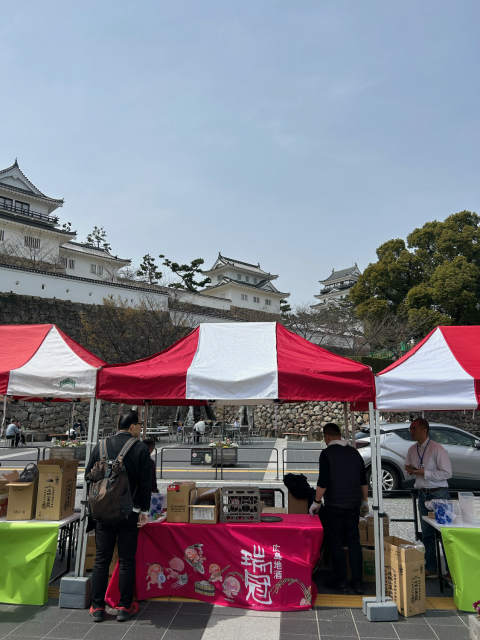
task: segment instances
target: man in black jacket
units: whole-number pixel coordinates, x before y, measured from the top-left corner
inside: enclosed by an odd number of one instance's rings
[[[92,599],[90,612],[95,622],[100,622],[104,619],[105,609],[105,594],[108,582],[108,572],[115,545],[117,542],[119,559],[119,583],[120,597],[117,616],[118,622],[127,620],[138,611],[138,604],[133,601],[135,581],[135,557],[137,545],[138,528],[147,522],[150,505],[151,489],[151,467],[148,449],[141,441],[137,441],[126,454],[124,462],[134,506],[133,511],[126,520],[116,525],[112,525],[96,521],[96,557],[92,577]],[[108,459],[114,460],[130,437],[138,438],[140,427],[138,423],[138,415],[134,410],[119,419],[118,432],[107,440]],[[98,443],[93,451],[85,471],[86,477],[100,457]]]
[[[341,433],[337,424],[329,423],[323,427],[324,437],[327,448],[322,450],[319,461],[319,474],[315,499],[310,508],[310,514],[319,513],[322,497],[324,502],[321,518],[324,529],[326,542],[331,553],[334,576],[330,586],[343,591],[347,589],[346,578],[346,562],[343,547],[348,546],[352,578],[351,587],[355,593],[362,593],[362,556],[358,526],[360,513],[368,513],[368,489],[364,462],[358,451],[341,438]]]

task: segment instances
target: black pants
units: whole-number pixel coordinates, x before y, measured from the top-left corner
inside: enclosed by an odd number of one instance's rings
[[[425,549],[425,558],[426,570],[432,573],[436,572],[437,568],[435,541],[435,531],[433,527],[427,523],[421,518],[420,522],[422,533],[422,539]],[[449,499],[449,493],[448,487],[438,487],[440,488],[420,489],[418,493],[418,503],[421,517],[428,515],[428,510],[424,503],[436,499]]]
[[[325,541],[330,551],[335,582],[339,584],[345,584],[347,575],[346,570],[346,562],[344,550],[344,546],[348,547],[350,564],[352,576],[352,584],[360,583],[362,579],[362,553],[360,543],[358,524],[359,522],[359,509],[343,509],[335,507],[325,506],[321,513],[321,518],[324,529],[325,537]]]
[[[134,596],[135,580],[135,557],[137,545],[138,529],[138,514],[132,512],[127,520],[115,526],[110,526],[96,522],[96,557],[92,577],[92,607],[105,607],[105,594],[108,582],[108,572],[115,545],[117,542],[119,559],[119,585],[120,597],[119,606],[130,608]]]

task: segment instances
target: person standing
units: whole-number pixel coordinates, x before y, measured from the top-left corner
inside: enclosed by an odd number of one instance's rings
[[[418,491],[418,503],[421,516],[428,516],[428,510],[424,503],[434,499],[448,499],[449,495],[448,488],[448,480],[452,475],[451,463],[447,452],[442,445],[430,439],[429,434],[429,422],[423,418],[417,418],[410,423],[410,432],[412,439],[417,442],[409,448],[406,458],[405,470],[411,475],[415,476],[414,486]],[[421,518],[422,539],[425,549],[426,578],[434,578],[438,577],[436,564],[435,535],[434,529],[425,521]]]
[[[205,421],[201,420],[194,424],[194,442],[198,444],[203,436],[205,432]]]
[[[352,577],[351,588],[357,594],[363,593],[362,584],[362,555],[359,532],[359,516],[368,514],[368,487],[364,462],[358,451],[341,438],[340,428],[334,423],[328,423],[323,427],[324,439],[327,446],[321,453],[319,460],[319,474],[315,498],[309,510],[310,515],[314,515],[320,512],[322,497],[324,502],[321,518],[325,534],[325,539],[331,554],[333,570],[333,578],[328,585],[342,591],[347,591],[346,561],[343,546],[348,547]]]
[[[119,559],[119,584],[120,598],[116,616],[119,622],[125,621],[138,612],[138,605],[134,600],[135,572],[135,557],[137,545],[138,528],[146,524],[150,507],[151,489],[151,467],[148,449],[141,441],[137,440],[125,456],[124,461],[134,507],[128,518],[115,525],[103,523],[97,520],[95,524],[96,538],[96,557],[92,577],[92,597],[90,613],[95,622],[103,622],[105,614],[105,596],[108,580],[108,572],[115,545],[117,542]],[[107,456],[109,460],[115,459],[129,439],[133,437],[138,440],[141,429],[137,412],[132,411],[119,418],[118,431],[115,435],[107,439]],[[100,460],[99,445],[96,444],[85,471],[86,480],[96,462]]]

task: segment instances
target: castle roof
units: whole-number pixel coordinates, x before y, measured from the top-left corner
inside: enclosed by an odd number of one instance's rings
[[[318,282],[325,284],[332,283],[336,281],[348,278],[348,276],[357,277],[360,275],[360,271],[356,263],[351,267],[336,271],[332,267],[332,273],[325,279]]]
[[[63,205],[64,201],[63,199],[58,199],[47,196],[38,189],[27,177],[19,167],[17,159],[15,159],[15,162],[10,166],[0,171],[0,187],[7,190],[24,194],[47,202],[53,206],[52,209]]]

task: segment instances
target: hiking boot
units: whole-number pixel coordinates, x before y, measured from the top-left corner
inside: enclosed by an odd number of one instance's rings
[[[105,609],[102,607],[94,608],[92,605],[89,610],[89,613],[93,619],[94,622],[101,622],[104,620],[105,616]]]
[[[129,608],[119,606],[117,609],[117,615],[116,619],[120,622],[128,621],[132,617],[138,613],[139,607],[138,603],[134,600]]]

